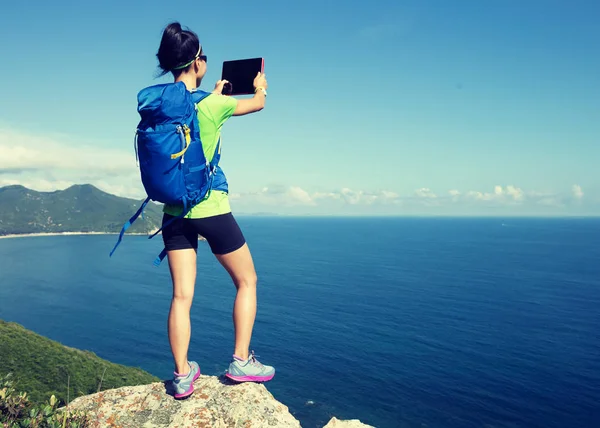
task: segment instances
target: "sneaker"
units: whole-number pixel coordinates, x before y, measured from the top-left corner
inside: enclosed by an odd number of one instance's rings
[[[174,387],[175,391],[174,397],[178,399],[187,397],[191,395],[194,391],[193,382],[197,380],[200,375],[200,369],[198,364],[193,361],[189,361],[190,370],[188,374],[183,376],[177,373],[174,373],[175,377],[172,382]]]
[[[226,377],[238,382],[265,382],[271,380],[274,376],[276,370],[272,367],[261,364],[256,358],[253,350],[250,356],[246,361],[234,355],[232,360],[226,373]]]

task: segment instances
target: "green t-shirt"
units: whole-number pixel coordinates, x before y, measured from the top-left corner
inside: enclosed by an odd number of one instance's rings
[[[197,114],[200,126],[200,135],[206,159],[211,162],[217,144],[220,137],[221,128],[227,119],[232,116],[237,105],[237,99],[232,97],[214,94],[210,94],[198,104]],[[227,213],[231,211],[229,200],[227,193],[222,191],[211,191],[209,197],[205,200],[193,207],[185,218],[203,218]],[[179,206],[173,206],[165,205],[162,211],[168,214],[176,216],[180,215],[182,208]]]

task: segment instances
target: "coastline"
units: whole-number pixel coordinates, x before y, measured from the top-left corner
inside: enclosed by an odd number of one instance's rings
[[[29,237],[59,236],[85,235],[119,235],[119,232],[41,232],[39,233],[32,233],[14,234],[0,235],[0,239],[22,238]],[[148,235],[151,233],[128,233],[126,235]]]

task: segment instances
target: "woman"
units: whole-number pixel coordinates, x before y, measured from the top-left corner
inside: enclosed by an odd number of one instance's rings
[[[236,381],[267,381],[273,378],[275,370],[272,366],[261,365],[249,351],[249,347],[256,314],[256,286],[257,278],[250,251],[243,235],[231,212],[227,192],[213,190],[207,199],[198,204],[183,218],[175,221],[165,227],[162,234],[167,253],[169,267],[173,285],[173,295],[168,320],[168,333],[175,364],[174,385],[176,398],[187,397],[193,393],[193,383],[200,374],[199,365],[194,361],[189,361],[187,356],[191,333],[190,314],[196,277],[196,260],[199,234],[205,237],[213,254],[230,275],[237,290],[233,312],[233,320],[235,332],[235,348],[226,376]],[[228,118],[261,111],[265,105],[267,82],[263,74],[259,73],[254,80],[255,93],[252,98],[239,100],[221,94],[225,81],[218,81],[213,92],[196,105],[204,153],[207,160],[211,160],[220,136],[221,127]],[[164,31],[157,55],[162,74],[172,73],[175,82],[182,82],[190,92],[199,86],[206,72],[207,60],[196,34],[183,28],[176,22],[168,25]],[[163,223],[181,213],[181,207],[165,205]]]

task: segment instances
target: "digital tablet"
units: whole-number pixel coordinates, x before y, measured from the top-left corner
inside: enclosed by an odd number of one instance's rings
[[[249,58],[251,59],[246,59],[226,61],[223,64],[222,75],[220,79],[229,81],[230,85],[225,85],[222,93],[225,95],[239,95],[254,94],[254,89],[253,82],[258,72],[264,72],[264,58]]]

